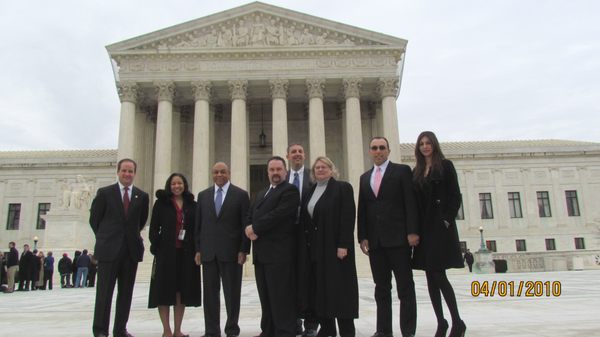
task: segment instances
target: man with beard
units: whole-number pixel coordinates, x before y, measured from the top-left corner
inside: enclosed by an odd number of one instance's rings
[[[262,310],[261,325],[261,337],[295,337],[296,325],[295,260],[296,220],[299,202],[299,192],[297,188],[285,180],[286,174],[286,167],[285,160],[277,155],[268,160],[267,167],[270,187],[258,193],[257,197],[248,214],[248,225],[245,230],[246,235],[252,242],[256,281]]]

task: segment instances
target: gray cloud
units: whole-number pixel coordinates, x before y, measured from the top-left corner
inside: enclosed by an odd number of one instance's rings
[[[595,1],[455,1],[372,1],[351,3],[339,0],[327,1],[306,0],[302,1],[271,1],[272,4],[409,40],[402,87],[398,103],[401,142],[413,142],[420,131],[427,129],[436,131],[442,140],[482,140],[552,138],[599,141],[600,107],[598,103],[600,64],[600,29],[593,14],[600,12],[600,5]],[[5,2],[0,6],[0,39],[3,45],[0,62],[3,68],[0,74],[0,150],[102,148],[116,148],[118,134],[119,106],[109,59],[103,46],[244,4],[240,1],[209,2],[203,1],[120,1],[86,2],[71,0],[54,2],[29,1]]]

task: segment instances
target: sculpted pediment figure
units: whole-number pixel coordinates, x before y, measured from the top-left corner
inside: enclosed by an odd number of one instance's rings
[[[256,2],[165,29],[146,35],[114,44],[107,47],[110,52],[128,51],[132,52],[148,50],[169,51],[188,51],[201,50],[275,48],[311,48],[361,46],[388,46],[404,48],[406,44],[405,40],[377,33],[315,17],[259,2]]]

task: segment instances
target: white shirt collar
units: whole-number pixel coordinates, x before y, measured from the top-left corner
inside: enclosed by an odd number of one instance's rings
[[[214,184],[215,192],[215,196],[219,188],[222,188],[223,192],[223,194],[224,196],[227,192],[230,185],[230,181],[227,181],[226,184],[223,185],[223,187],[219,187],[217,184]]]

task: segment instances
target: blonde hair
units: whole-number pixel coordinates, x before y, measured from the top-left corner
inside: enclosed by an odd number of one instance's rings
[[[332,177],[337,178],[338,178],[339,174],[332,160],[325,156],[320,156],[315,159],[315,160],[311,168],[310,176],[312,181],[316,181],[315,175],[314,173],[316,164],[320,161],[322,162],[330,168],[332,172]]]

